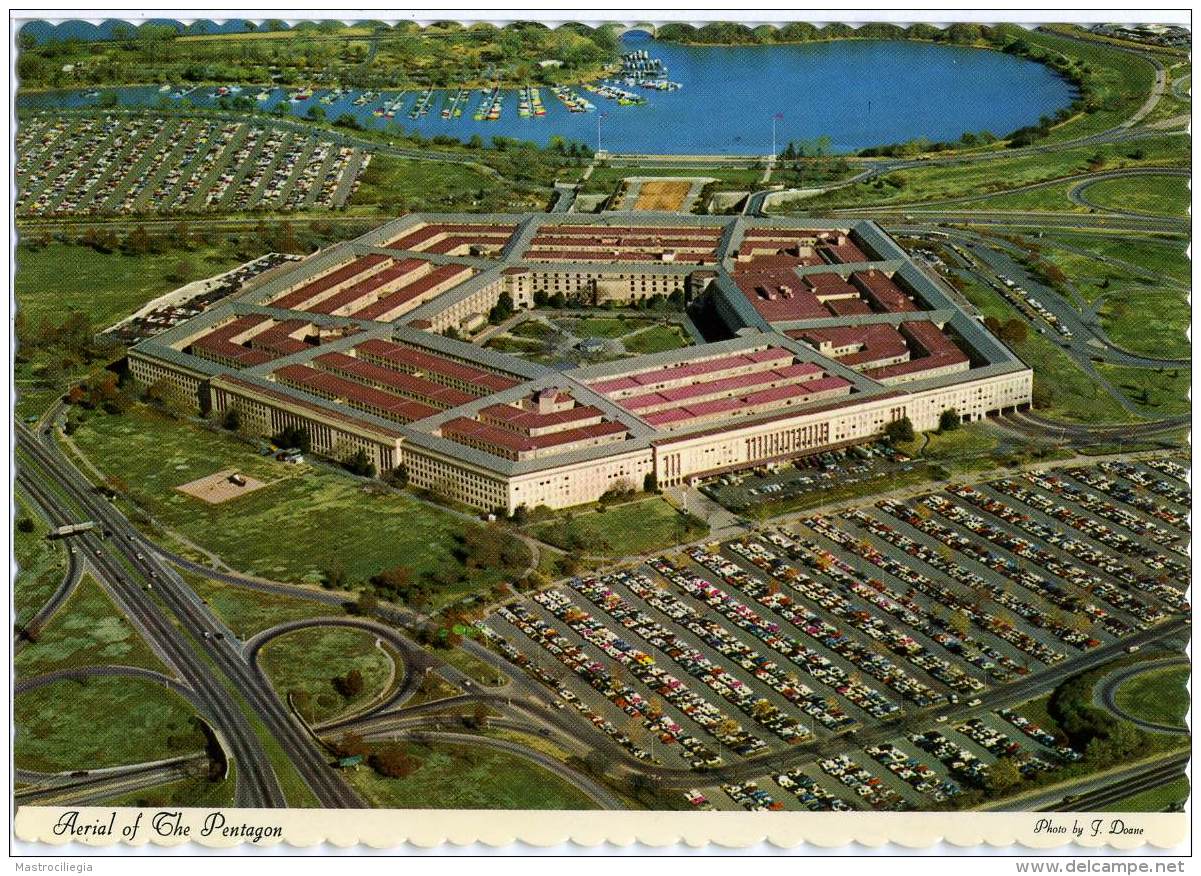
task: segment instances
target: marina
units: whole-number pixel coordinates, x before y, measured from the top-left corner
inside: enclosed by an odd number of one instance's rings
[[[643,154],[747,155],[771,151],[772,117],[778,113],[778,143],[828,137],[832,154],[917,138],[956,139],[965,131],[990,131],[999,137],[1069,104],[1075,95],[1073,87],[1047,67],[1003,53],[956,46],[913,42],[857,40],[832,43],[736,47],[676,45],[633,33],[623,39],[624,54],[597,81],[577,84],[501,86],[498,70],[480,70],[474,84],[377,91],[311,83],[287,87],[260,83],[213,83],[197,86],[146,85],[104,89],[28,92],[17,95],[19,109],[95,108],[115,94],[118,106],[158,108],[236,108],[229,103],[242,93],[264,111],[304,116],[316,102],[331,120],[348,114],[365,128],[431,136],[448,134],[462,139],[499,136],[545,143],[556,137],[597,146],[596,110],[603,105],[608,112],[602,130],[604,146],[613,151]]]

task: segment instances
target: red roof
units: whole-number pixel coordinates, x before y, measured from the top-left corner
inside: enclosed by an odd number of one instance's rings
[[[374,269],[392,260],[386,256],[373,254],[357,258],[338,268],[271,302],[272,306],[285,309],[296,309],[308,301],[324,292],[349,280],[358,274]]]
[[[281,380],[311,391],[316,394],[345,400],[349,404],[387,418],[408,422],[422,419],[438,412],[436,408],[398,396],[392,393],[346,379],[334,374],[318,370],[305,365],[290,365],[276,370],[275,375]]]
[[[419,401],[444,409],[458,406],[473,400],[475,396],[457,389],[433,382],[424,378],[401,372],[338,352],[331,352],[315,357],[314,362],[325,369],[341,372],[345,376],[365,382],[379,384],[399,394],[412,397]]]
[[[473,273],[472,269],[462,265],[452,264],[440,266],[396,291],[389,294],[353,313],[354,317],[362,319],[377,319],[426,293],[437,286],[451,281],[460,276],[466,281]]]
[[[517,385],[519,381],[422,350],[379,339],[373,339],[358,345],[355,349],[399,365],[402,370],[414,370],[453,378],[471,386],[478,386],[481,390],[478,395],[505,390]]]
[[[402,437],[402,432],[366,421],[347,413],[322,406],[281,391],[268,388],[240,379],[233,375],[223,373],[218,379],[246,389],[256,394],[317,412],[331,419],[353,424],[369,431],[392,438]]]

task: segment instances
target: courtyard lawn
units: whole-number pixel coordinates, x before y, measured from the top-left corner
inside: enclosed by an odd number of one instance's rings
[[[934,431],[917,435],[913,442],[901,445],[901,449],[912,457],[941,462],[963,461],[988,456],[997,448],[998,440],[997,434],[981,424],[965,424],[954,430],[939,433]]]
[[[16,696],[13,703],[16,735],[12,754],[17,768],[47,772],[105,768],[200,752],[205,748],[205,735],[190,721],[193,711],[187,701],[156,683],[130,677],[113,676],[55,682]]]
[[[1186,414],[1192,409],[1189,395],[1191,374],[1188,368],[1150,369],[1098,363],[1095,366],[1100,374],[1108,380],[1133,402],[1151,419]]]
[[[1187,685],[1190,673],[1187,667],[1178,666],[1149,670],[1122,683],[1116,691],[1115,700],[1119,708],[1134,716],[1150,722],[1183,728],[1189,709],[1189,695]]]
[[[160,523],[213,551],[235,569],[271,579],[317,584],[331,568],[344,570],[348,586],[359,585],[378,572],[403,563],[416,576],[440,571],[439,581],[450,580],[447,573],[464,570],[457,553],[461,535],[474,524],[414,497],[355,481],[319,465],[290,466],[258,454],[252,447],[224,433],[214,432],[192,423],[172,420],[145,406],[137,406],[123,416],[93,414],[74,435],[75,442],[103,473],[118,477],[117,487]],[[269,485],[222,504],[212,505],[179,492],[175,487],[224,468],[234,468]],[[503,573],[487,570],[455,583],[437,585],[432,599],[437,606],[498,582]]]
[[[537,340],[544,340],[555,333],[555,329],[551,326],[537,319],[530,319],[522,322],[510,329],[510,334],[523,338]]]
[[[45,539],[49,528],[41,517],[33,511],[34,505],[19,491],[15,493],[15,519],[27,517],[34,522],[34,529],[27,533],[13,526],[13,557],[18,569],[13,583],[14,621],[18,626],[29,620],[48,600],[61,581],[67,566],[64,545],[60,542],[52,542]]]
[[[1085,199],[1100,206],[1122,212],[1128,212],[1159,216],[1183,217],[1187,216],[1192,197],[1185,177],[1147,175],[1103,180],[1087,187],[1082,193]]]
[[[532,532],[537,538],[562,549],[612,557],[646,553],[701,538],[709,529],[696,518],[687,518],[661,497],[653,497],[593,511],[563,512],[554,520],[533,525]]]
[[[411,775],[401,779],[385,778],[366,766],[345,772],[345,777],[371,805],[383,808],[515,809],[548,809],[552,810],[595,809],[595,804],[566,781],[532,762],[516,755],[483,747],[434,743],[428,746],[402,742],[406,754],[420,764]]]
[[[597,337],[614,339],[647,327],[651,325],[651,321],[643,318],[599,317],[584,317],[577,319],[560,321],[563,327],[579,338]]]
[[[340,614],[338,609],[323,603],[258,591],[227,584],[197,575],[182,573],[185,580],[205,601],[213,612],[242,640],[273,626],[290,621]]]
[[[301,629],[284,635],[268,643],[260,653],[259,660],[281,699],[285,700],[291,693],[295,705],[308,722],[318,723],[330,720],[376,700],[390,687],[402,681],[403,665],[397,667],[394,656],[376,646],[375,636],[364,630],[328,627]],[[359,693],[347,697],[337,690],[333,680],[356,669],[362,674],[363,686]]]
[[[691,342],[682,329],[674,325],[667,326],[661,325],[656,325],[625,336],[622,340],[623,345],[628,352],[641,354],[659,352],[683,348],[689,346]]]
[[[14,658],[14,667],[19,678],[27,678],[60,669],[107,664],[143,667],[171,674],[97,583],[85,574],[72,595],[51,618],[34,642],[27,644]]]

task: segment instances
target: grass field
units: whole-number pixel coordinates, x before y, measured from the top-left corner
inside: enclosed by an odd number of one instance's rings
[[[1100,374],[1108,380],[1133,402],[1149,417],[1157,418],[1187,414],[1191,409],[1191,403],[1188,397],[1191,375],[1188,368],[1162,369],[1139,368],[1097,363],[1095,366]]]
[[[1044,254],[1052,257],[1058,262],[1063,252],[1055,247],[1056,242],[1088,250],[1098,255],[1121,260],[1184,283],[1190,282],[1191,274],[1191,263],[1187,256],[1188,241],[1183,238],[1174,238],[1167,236],[1139,236],[1128,233],[1077,233],[1056,230],[1045,232],[1040,240],[1044,245]]]
[[[953,164],[935,164],[896,171],[882,178],[858,183],[800,202],[798,209],[805,211],[819,208],[916,204],[969,196],[1004,193],[1021,186],[1094,171],[1151,165],[1186,165],[1189,159],[1189,143],[1185,137],[1164,136],[1140,140],[1137,147],[1127,144],[1107,144],[1048,153],[1007,157],[1002,153],[992,160]],[[1038,205],[1047,204],[1049,209],[1066,209],[1058,205],[1057,187],[1032,193]],[[990,198],[977,204],[980,208],[1017,209],[1018,205],[1004,205]]]
[[[652,353],[683,348],[689,346],[691,342],[682,329],[675,325],[668,326],[656,325],[625,336],[622,341],[623,345],[628,352],[641,354]]]
[[[58,669],[83,667],[91,665],[114,664],[142,667],[170,673],[108,596],[90,576],[85,575],[69,599],[48,622],[36,641],[25,646],[14,658],[14,668],[19,678],[31,677]]]
[[[88,315],[96,329],[104,328],[156,297],[193,280],[222,273],[242,262],[228,246],[199,247],[191,252],[173,249],[158,254],[126,255],[119,252],[104,254],[85,246],[54,242],[42,248],[18,247],[14,290],[19,310],[23,311],[28,324],[37,326],[43,318],[59,324],[68,310],[78,310]]]
[[[301,714],[312,724],[337,717],[359,705],[371,702],[383,693],[391,683],[402,680],[394,675],[394,663],[391,656],[375,646],[375,637],[366,631],[344,628],[310,628],[292,632],[271,641],[260,654],[261,663],[280,697],[285,698],[291,693]],[[349,698],[337,691],[333,683],[334,676],[344,676],[354,668],[361,672],[364,684],[361,694]]]
[[[1069,356],[1050,341],[1036,332],[1030,331],[1026,341],[1012,345],[1014,350],[1022,360],[1033,368],[1036,380],[1051,389],[1053,405],[1044,412],[1053,417],[1076,422],[1126,422],[1132,419],[1131,415],[1093,380],[1079,368]],[[970,280],[964,290],[965,297],[986,316],[995,316],[1003,321],[1014,317],[1014,310],[994,292]]]
[[[344,775],[372,806],[390,808],[513,809],[594,809],[595,804],[564,780],[527,760],[507,753],[479,747],[432,743],[429,747],[403,742],[407,754],[422,763],[411,775],[402,779],[384,778],[365,766]]]
[[[83,682],[62,680],[19,695],[14,700],[14,761],[19,768],[49,772],[110,767],[161,759],[204,750],[204,735],[188,721],[193,712],[186,700],[154,683],[130,677],[97,677]]]
[[[1159,216],[1185,217],[1188,213],[1191,197],[1187,179],[1173,176],[1141,176],[1104,180],[1088,186],[1081,194],[1088,201],[1113,210]]]
[[[561,326],[579,338],[598,337],[614,339],[652,325],[652,321],[644,318],[587,317],[576,319],[556,320]]]
[[[1125,798],[1105,808],[1109,812],[1161,812],[1182,804],[1188,799],[1190,790],[1189,779],[1183,776],[1167,784]]]
[[[187,573],[182,573],[186,581],[207,603],[210,609],[219,616],[239,638],[246,639],[267,628],[290,621],[338,614],[338,610],[322,603],[291,598],[238,587]]]
[[[1191,315],[1187,291],[1178,287],[1164,285],[1149,279],[1113,282],[1106,291],[1106,297],[1098,312],[1103,330],[1113,343],[1132,352],[1154,357],[1188,358],[1191,354],[1191,345],[1186,334]]]
[[[564,550],[580,550],[592,554],[608,556],[620,556],[645,553],[702,537],[708,528],[687,519],[661,497],[654,497],[611,507],[607,509],[577,513],[566,512],[554,520],[533,525],[532,532],[538,538]]]
[[[48,541],[45,536],[49,529],[41,517],[33,512],[33,505],[19,491],[14,496],[16,518],[27,517],[35,523],[33,531],[26,533],[14,527],[11,531],[13,556],[18,568],[13,583],[14,620],[17,625],[24,623],[42,607],[61,581],[66,569],[65,549],[62,544]]]
[[[348,207],[351,213],[363,212],[363,208],[378,208],[389,213],[401,213],[413,210],[428,210],[448,212],[504,212],[510,210],[540,210],[546,208],[545,196],[517,190],[468,164],[457,162],[413,160],[377,153],[363,172],[358,187],[349,200]]]
[[[235,569],[278,580],[316,583],[334,566],[344,570],[349,585],[361,584],[373,574],[402,563],[416,576],[438,570],[461,569],[457,539],[471,523],[408,495],[371,489],[319,466],[288,466],[257,454],[251,447],[228,436],[171,419],[139,405],[123,416],[94,415],[76,432],[75,441],[103,472],[121,477],[123,490],[160,522],[217,553]],[[175,486],[229,465],[270,484],[232,502],[212,506],[177,492]],[[500,572],[484,571],[469,579],[439,588],[434,603],[442,604],[498,582]]]
[[[901,449],[912,457],[942,462],[949,461],[959,461],[981,457],[986,457],[997,447],[998,441],[996,433],[988,429],[982,424],[966,424],[957,429],[943,433],[931,432],[918,434],[913,442],[901,445]]]
[[[691,188],[692,183],[687,180],[670,181],[658,180],[653,180],[642,183],[635,203],[633,207],[634,211],[676,211],[681,207]]]
[[[1149,671],[1134,677],[1118,686],[1115,698],[1118,707],[1130,714],[1148,721],[1173,726],[1186,727],[1185,719],[1189,709],[1189,695],[1187,685],[1190,673],[1188,667],[1169,667]]]

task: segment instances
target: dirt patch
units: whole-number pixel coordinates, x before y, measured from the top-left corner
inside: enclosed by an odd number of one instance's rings
[[[236,469],[226,469],[176,487],[178,491],[211,504],[220,504],[264,487],[267,483],[239,473]]]
[[[688,180],[679,181],[653,180],[642,183],[634,206],[634,210],[657,211],[676,211],[681,208],[692,186],[692,181]]]

